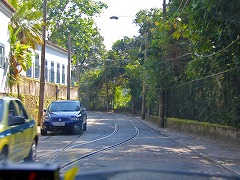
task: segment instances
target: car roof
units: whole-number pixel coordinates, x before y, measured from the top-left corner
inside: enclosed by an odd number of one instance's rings
[[[56,101],[52,101],[55,102],[81,102],[78,100],[54,100]]]
[[[83,104],[78,100],[55,100],[53,101],[49,104],[58,103],[64,103],[73,102],[77,102],[81,104]]]
[[[20,99],[10,96],[2,96],[1,94],[0,99],[8,101],[13,100],[18,100]]]

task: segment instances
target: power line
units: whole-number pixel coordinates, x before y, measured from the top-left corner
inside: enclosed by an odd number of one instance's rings
[[[209,55],[200,55],[196,53],[187,53],[181,56],[178,56],[178,57],[167,60],[167,61],[171,61],[184,58],[185,57],[192,55],[194,55],[198,57],[208,58],[216,55],[224,51],[234,44],[240,40],[240,36],[238,34],[237,38],[228,45],[222,49]]]
[[[229,45],[224,48],[220,50],[215,53],[214,51],[214,53],[210,55],[202,56],[203,57],[211,57],[220,53],[224,51],[234,44],[235,43],[240,39],[240,37],[238,34],[237,38],[238,39],[236,39],[229,44]]]
[[[214,74],[204,77],[190,81],[185,83],[170,87],[173,88],[189,84],[195,82],[206,79],[216,76],[224,74],[228,72],[234,71],[240,69],[240,67],[238,67],[224,71]]]
[[[191,53],[187,53],[178,57],[166,60],[169,61],[173,61],[179,59],[181,59],[188,56],[193,55],[195,54],[193,53],[189,52]]]

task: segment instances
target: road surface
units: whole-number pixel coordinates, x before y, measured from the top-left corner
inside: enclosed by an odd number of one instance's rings
[[[88,129],[80,136],[60,134],[45,136],[40,136],[37,163],[43,163],[58,164],[60,167],[60,172],[63,174],[70,169],[74,167],[78,167],[78,175],[87,175],[96,173],[96,177],[100,177],[101,173],[107,174],[110,173],[111,179],[160,179],[188,179],[193,179],[192,173],[197,174],[202,174],[201,179],[206,175],[227,176],[240,177],[240,151],[235,149],[231,149],[213,142],[189,135],[181,133],[168,129],[160,128],[145,121],[140,120],[140,118],[123,114],[96,112],[88,112]]]

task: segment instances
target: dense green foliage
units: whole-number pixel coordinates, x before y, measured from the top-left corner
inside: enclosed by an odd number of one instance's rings
[[[162,9],[141,10],[136,15],[134,23],[139,26],[139,35],[131,38],[126,37],[114,43],[111,51],[106,52],[103,43],[103,38],[94,22],[93,16],[99,13],[108,6],[99,1],[77,0],[48,0],[47,23],[48,36],[49,40],[63,47],[68,48],[68,38],[70,34],[72,58],[74,66],[72,74],[76,76],[79,87],[80,96],[86,106],[92,109],[104,109],[108,110],[117,108],[132,109],[133,114],[141,111],[142,105],[146,106],[148,112],[153,115],[159,115],[160,97],[165,91],[166,116],[190,119],[240,127],[240,81],[239,74],[240,52],[240,16],[239,2],[235,0],[230,1],[224,0],[210,0],[206,1],[198,0],[171,0],[167,6],[166,12]],[[146,96],[146,104],[142,104],[143,91],[143,87],[147,87]],[[38,0],[32,0],[36,9],[42,6]]]
[[[185,70],[183,71],[184,75],[181,81],[182,83],[194,80],[192,83],[188,83],[175,88],[174,92],[170,93],[168,107],[173,108],[168,115],[178,117],[191,118],[196,120],[235,126],[240,126],[239,101],[239,87],[240,83],[238,67],[239,65],[239,29],[240,25],[238,20],[240,17],[239,10],[237,1],[232,1],[220,0],[200,1],[196,0],[183,4],[179,1],[174,0],[170,5],[169,11],[175,13],[169,19],[175,28],[173,34],[177,40],[184,39],[185,44],[191,57],[190,61],[186,59],[188,63]]]
[[[47,26],[48,38],[51,42],[59,45],[68,50],[68,37],[70,37],[71,45],[72,61],[75,66],[79,71],[84,72],[84,68],[89,67],[93,68],[97,66],[105,53],[104,48],[103,41],[103,37],[99,34],[99,30],[98,30],[93,18],[97,14],[101,13],[102,9],[107,7],[105,4],[99,1],[85,0],[48,0],[47,22]],[[76,73],[73,73],[74,76],[80,76]]]
[[[140,36],[131,38],[132,45],[126,37],[118,43],[117,49],[114,45],[112,50],[117,54],[118,58],[126,58],[127,54],[130,62],[125,68],[125,72],[131,95],[133,98],[138,98],[138,106],[135,107],[137,111],[141,110],[139,103],[141,103],[142,82],[146,82],[147,88],[147,95],[146,104],[148,112],[153,115],[158,115],[160,93],[166,91],[165,99],[167,104],[166,112],[166,116],[181,117],[194,119],[200,121],[206,121],[235,126],[240,126],[239,86],[240,82],[238,70],[239,58],[239,42],[240,38],[239,33],[239,29],[240,25],[238,19],[240,19],[238,4],[236,0],[230,2],[225,0],[217,1],[216,0],[204,1],[197,0],[191,1],[173,0],[168,5],[165,15],[161,9],[142,10],[136,14],[135,22],[139,27]]]

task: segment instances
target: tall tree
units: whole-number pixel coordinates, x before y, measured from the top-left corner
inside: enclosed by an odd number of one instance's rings
[[[100,34],[98,29],[94,21],[93,17],[101,13],[102,9],[107,7],[106,4],[99,1],[79,0],[52,0],[48,2],[47,7],[47,25],[48,39],[52,42],[64,48],[68,49],[68,37],[70,36],[71,41],[71,45],[72,63],[76,68],[73,69],[73,73],[79,80],[79,75],[92,68],[96,67],[100,63],[98,63],[105,54],[103,42],[103,38]],[[79,84],[79,82],[76,83]]]

